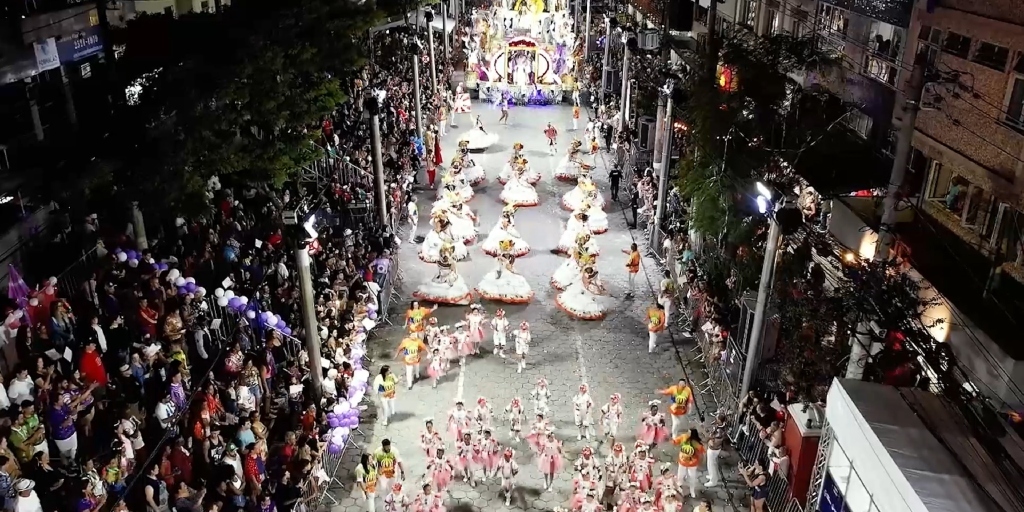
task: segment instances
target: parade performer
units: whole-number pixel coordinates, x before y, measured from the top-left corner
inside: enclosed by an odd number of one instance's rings
[[[608,310],[606,303],[606,290],[599,277],[598,271],[591,265],[583,269],[581,273],[581,280],[572,283],[563,291],[556,296],[556,304],[571,317],[582,320],[599,320],[604,318]]]
[[[379,482],[379,475],[377,465],[374,458],[371,454],[365,453],[361,455],[361,459],[355,470],[355,479],[359,489],[363,492],[364,501],[369,512],[373,512],[375,509],[376,492]]]
[[[427,370],[428,376],[431,380],[432,388],[436,388],[439,379],[444,376],[447,370],[447,359],[442,356],[441,350],[436,348],[432,350],[430,357]]]
[[[519,257],[524,256],[530,252],[530,246],[520,235],[514,226],[514,215],[516,210],[515,206],[507,205],[503,210],[500,218],[481,247],[484,253],[493,256],[497,256],[501,251],[500,243],[504,240],[512,240],[513,246],[511,251],[514,256]]]
[[[596,491],[592,491],[586,495],[584,502],[579,507],[578,512],[602,512],[605,510],[605,506],[600,502],[598,500]]]
[[[665,426],[664,414],[659,411],[659,401],[654,400],[649,402],[649,410],[643,414],[641,428],[637,435],[638,440],[642,441],[651,447],[670,438],[669,433]]]
[[[441,186],[438,190],[436,198],[438,200],[444,199],[446,193],[454,193],[463,199],[463,201],[469,201],[474,197],[475,193],[465,176],[462,162],[457,156],[448,168],[442,173]]]
[[[549,413],[548,402],[551,395],[548,386],[548,381],[543,376],[536,382],[535,389],[531,391],[530,395],[533,400],[535,413],[541,415],[545,415]]]
[[[514,397],[510,403],[504,410],[509,426],[509,433],[511,438],[517,443],[521,440],[521,434],[524,417],[524,411],[520,397]]]
[[[460,148],[463,143],[467,151],[481,151],[485,150],[497,142],[498,138],[497,134],[489,133],[485,130],[480,115],[477,115],[474,121],[474,127],[462,134],[459,138]]]
[[[513,154],[505,164],[498,176],[498,181],[503,185],[507,184],[515,174],[515,169],[518,164],[524,164],[526,169],[525,176],[527,183],[531,185],[535,185],[542,179],[542,174],[538,171],[534,170],[525,157],[523,153],[523,145],[518,142],[513,147]]]
[[[557,137],[558,133],[556,128],[549,122],[544,130],[544,134],[548,141],[548,151],[552,156],[556,155],[557,151]]]
[[[626,295],[628,297],[632,297],[635,293],[636,277],[639,272],[642,258],[636,243],[632,243],[629,249],[623,249],[623,253],[628,255],[626,265],[628,282],[627,280],[628,288]]]
[[[490,430],[493,417],[493,410],[485,397],[479,397],[477,403],[470,416],[477,433],[481,433],[485,430]]]
[[[436,448],[435,454],[427,458],[425,480],[429,481],[439,492],[445,493],[453,478],[455,470],[455,466],[450,456],[446,455],[446,450],[443,444]]]
[[[539,453],[543,441],[549,433],[553,431],[553,427],[551,426],[550,422],[546,420],[543,414],[537,414],[533,423],[531,426],[530,432],[526,437],[527,443],[535,453]]]
[[[598,256],[600,252],[596,242],[592,237],[592,232],[589,223],[589,216],[582,212],[575,212],[568,220],[555,251],[560,254],[571,255],[573,249],[577,246],[580,236],[585,235],[589,237],[586,243],[589,243],[588,252],[593,256]]]
[[[501,492],[505,497],[505,503],[506,507],[510,506],[512,492],[514,491],[516,478],[519,472],[519,467],[517,463],[514,459],[514,450],[511,448],[506,448],[500,460],[496,469],[496,474],[501,478]]]
[[[623,415],[623,408],[621,404],[621,395],[617,393],[610,395],[609,402],[602,406],[601,411],[601,424],[604,435],[614,441],[618,434],[618,428],[621,423]]]
[[[652,498],[648,495],[641,496],[640,508],[640,512],[656,512],[653,502]]]
[[[484,299],[513,304],[526,304],[533,298],[534,293],[527,280],[522,276],[515,272],[514,267],[515,257],[512,252],[515,244],[510,240],[505,240],[499,243],[500,253],[495,257],[497,268],[484,275],[476,289],[477,293]]]
[[[408,243],[414,243],[418,228],[419,216],[419,212],[415,197],[410,195],[407,205],[407,221],[409,225],[409,234]]]
[[[402,492],[403,487],[400,482],[396,482],[392,486],[391,492],[384,498],[384,512],[406,512],[412,501]]]
[[[669,325],[672,310],[676,293],[676,283],[672,278],[670,272],[667,270],[663,272],[663,277],[659,285],[659,295],[658,302],[663,307],[665,315],[665,326]]]
[[[438,324],[436,317],[430,317],[427,323],[427,326],[424,332],[424,339],[428,347],[432,349],[437,347],[437,343],[441,332],[441,328]]]
[[[670,463],[665,463],[661,465],[660,474],[653,482],[654,498],[654,502],[655,506],[660,508],[667,494],[676,494],[678,491],[677,479],[671,472],[672,467]]]
[[[415,380],[420,378],[420,366],[422,355],[428,350],[427,346],[419,337],[411,336],[403,339],[396,351],[396,358],[402,358],[404,364],[407,384],[407,389],[411,389]]]
[[[394,374],[390,372],[390,365],[383,365],[380,369],[372,384],[372,388],[376,393],[380,402],[380,415],[383,419],[383,425],[387,426],[390,418],[395,414],[395,406],[397,387],[398,382]]]
[[[627,487],[620,497],[616,508],[616,512],[640,512],[641,501],[645,496],[644,492],[640,490],[639,486],[637,482],[629,482]]]
[[[477,186],[484,182],[486,177],[483,167],[476,163],[469,153],[468,145],[467,141],[459,141],[459,149],[456,157],[460,160],[461,166],[466,179],[471,187]]]
[[[649,335],[648,343],[649,353],[653,353],[656,347],[657,341],[659,334],[665,330],[665,315],[663,307],[659,304],[656,304],[648,309],[647,316],[648,321],[647,324]]]
[[[476,240],[478,230],[477,226],[478,218],[466,204],[464,199],[459,195],[453,192],[449,191],[444,194],[443,198],[435,202],[432,208],[431,214],[433,215],[440,210],[445,212],[451,224],[451,232],[454,239],[461,240],[466,244],[471,244]]]
[[[676,384],[664,389],[658,390],[657,393],[661,395],[670,397],[671,402],[669,406],[669,411],[671,418],[671,437],[675,438],[683,433],[682,431],[686,428],[685,421],[690,407],[694,402],[694,398],[692,389],[688,384],[686,378],[680,378]]]
[[[624,489],[628,484],[627,467],[628,469],[628,460],[624,452],[624,446],[620,443],[616,443],[612,445],[611,453],[606,458],[604,462],[603,481],[604,479],[604,491],[601,498],[602,503],[610,508],[614,502],[615,495],[620,489]]]
[[[430,280],[420,285],[413,295],[417,300],[434,302],[438,304],[461,305],[467,305],[472,302],[473,296],[463,278],[458,274],[454,254],[455,248],[451,243],[446,243],[441,247],[440,258],[437,263],[438,273]]]
[[[453,337],[453,333],[450,332],[449,326],[441,326],[441,335],[437,347],[440,351],[440,356],[443,363],[443,368],[445,372],[449,371],[451,361],[458,359],[457,346],[456,341]]]
[[[526,367],[526,361],[532,339],[532,336],[529,325],[526,321],[522,321],[519,328],[515,333],[515,350],[518,361],[517,373],[521,373]]]
[[[446,243],[452,244],[453,250],[453,256],[457,261],[461,261],[468,257],[468,250],[462,239],[455,237],[450,218],[446,210],[438,209],[433,212],[431,216],[432,229],[425,237],[418,254],[421,260],[428,263],[435,263],[439,262],[441,248]]]
[[[469,412],[465,409],[463,401],[458,400],[453,409],[449,412],[448,419],[448,432],[451,438],[458,440],[462,439],[464,433],[470,433],[472,430],[472,424]]]
[[[582,274],[582,269],[596,262],[596,258],[588,250],[594,246],[590,242],[590,237],[582,236],[578,236],[576,246],[572,252],[570,257],[555,271],[550,281],[551,285],[556,289],[561,291],[574,282],[581,279]]]
[[[372,456],[375,460],[378,468],[379,478],[382,488],[389,488],[390,484],[396,482],[396,475],[400,476],[401,480],[405,480],[405,471],[403,462],[399,457],[397,449],[393,448],[389,439],[383,439],[379,448],[374,452]]]
[[[473,354],[479,354],[479,349],[484,337],[484,332],[483,327],[485,319],[485,312],[483,308],[480,304],[471,304],[470,311],[466,314],[467,330],[468,337],[473,349]]]
[[[444,504],[444,495],[440,492],[435,492],[430,483],[426,483],[421,487],[421,491],[414,500],[412,507],[412,512],[446,512],[446,508]]]
[[[597,209],[603,209],[605,205],[605,199],[597,190],[596,185],[589,174],[582,174],[579,178],[576,187],[563,195],[561,204],[564,210],[573,211],[579,209],[581,205],[584,201],[589,201],[591,206]]]
[[[581,173],[585,173],[592,169],[592,166],[583,162],[581,153],[582,143],[578,140],[574,140],[571,144],[566,155],[557,166],[555,170],[555,178],[560,181],[567,182],[576,182]]]
[[[637,440],[634,451],[630,459],[629,466],[629,477],[631,482],[637,482],[641,491],[646,493],[651,489],[653,482],[653,476],[655,459],[650,456],[650,451],[648,447],[642,440]]]
[[[573,405],[574,423],[578,430],[577,440],[590,439],[593,424],[592,411],[594,404],[589,394],[589,388],[585,383],[580,385],[578,393],[574,396],[572,401]]]
[[[672,491],[674,492],[666,492],[662,497],[662,501],[660,505],[660,512],[684,512],[683,504],[680,500],[679,493]],[[706,509],[699,506],[693,510],[695,512],[711,512],[710,506]]]
[[[696,429],[692,429],[674,438],[671,442],[679,447],[679,453],[677,458],[678,466],[677,478],[680,486],[685,482],[689,489],[690,498],[695,498],[698,485],[698,469],[700,462],[705,450],[698,433]]]
[[[600,208],[593,205],[593,199],[598,196],[596,190],[589,192],[587,197],[579,204],[577,209],[571,211],[573,214],[580,213],[586,214],[588,218],[588,224],[593,234],[602,234],[607,232],[609,228],[608,217],[606,213]]]
[[[498,440],[494,438],[490,429],[486,429],[482,431],[482,438],[479,443],[482,453],[482,461],[484,473],[484,480],[497,477],[497,470],[501,456],[502,448]]]
[[[539,197],[537,192],[533,185],[529,183],[527,173],[527,164],[525,159],[522,159],[514,165],[513,173],[504,188],[499,197],[505,204],[517,206],[536,206],[539,202]]]
[[[495,315],[491,320],[490,324],[492,331],[493,349],[493,353],[500,356],[502,358],[506,358],[505,350],[507,342],[507,334],[510,324],[503,309],[499,308],[495,313]]]
[[[434,429],[434,425],[433,418],[426,418],[424,423],[425,427],[424,431],[420,433],[420,445],[428,460],[434,457],[438,449],[444,447],[444,442],[441,434]]]
[[[570,511],[576,511],[580,510],[588,495],[596,494],[599,483],[595,475],[589,471],[585,471],[577,474],[573,480],[573,493],[569,505]]]
[[[545,438],[540,441],[537,460],[538,468],[543,475],[545,484],[544,489],[549,491],[553,484],[554,477],[562,470],[564,463],[564,458],[562,448],[562,443],[556,439],[553,432],[549,430]]]
[[[424,336],[426,318],[436,310],[437,306],[435,305],[430,308],[426,308],[421,306],[418,301],[412,301],[409,308],[406,313],[406,326],[410,334],[420,337]]]
[[[456,445],[456,459],[455,464],[456,474],[462,476],[464,482],[469,483],[472,487],[476,486],[475,472],[479,469],[479,465],[474,453],[477,448],[477,444],[473,441],[471,433],[467,431],[463,433]]]
[[[596,478],[600,473],[601,465],[597,458],[593,455],[593,451],[591,447],[585,446],[582,450],[580,455],[574,463],[574,468],[577,473],[589,473]]]
[[[455,324],[455,332],[451,335],[459,361],[460,366],[464,367],[466,363],[466,358],[468,355],[473,353],[473,345],[470,341],[468,332],[466,330],[466,322],[462,321]]]

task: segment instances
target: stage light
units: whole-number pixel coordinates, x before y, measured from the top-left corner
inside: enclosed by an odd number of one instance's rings
[[[769,200],[773,197],[773,193],[766,185],[761,182],[757,182],[756,187],[759,194]]]
[[[759,213],[764,214],[768,211],[768,200],[765,196],[759,195],[756,199],[757,204]]]
[[[847,251],[849,252],[844,253],[843,257],[844,261],[851,264],[855,262],[856,262],[856,256],[853,252]]]

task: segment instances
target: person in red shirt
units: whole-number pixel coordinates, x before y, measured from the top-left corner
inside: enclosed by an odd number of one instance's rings
[[[247,447],[248,451],[243,460],[243,471],[245,478],[250,490],[255,494],[261,492],[262,484],[266,477],[266,446],[265,441],[261,440]]]
[[[282,243],[283,239],[280,228],[273,233],[273,234],[268,237],[267,242],[270,246],[276,249]]]
[[[102,388],[106,386],[107,382],[107,375],[101,358],[97,348],[97,341],[91,338],[86,344],[85,348],[80,360],[79,369],[85,381],[96,383],[98,388]]]
[[[155,339],[157,334],[158,313],[156,311],[149,307],[147,299],[141,297],[138,304],[138,316],[140,328],[150,339]]]

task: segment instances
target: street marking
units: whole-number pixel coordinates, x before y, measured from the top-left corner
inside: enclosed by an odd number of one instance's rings
[[[466,366],[460,366],[460,368],[457,380],[456,401],[462,401],[464,398],[465,374]]]

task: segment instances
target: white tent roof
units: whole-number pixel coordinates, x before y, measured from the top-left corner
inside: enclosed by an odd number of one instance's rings
[[[371,29],[371,33],[374,33],[405,25],[407,19],[403,16],[396,16],[386,20],[379,25]],[[440,32],[446,28],[449,33],[453,30],[456,25],[455,21],[449,17],[446,22],[446,27],[442,22],[441,16],[435,13],[434,18],[430,25],[435,31]],[[410,24],[424,27],[427,25],[424,14],[427,9],[420,9],[410,11],[408,18]]]
[[[957,424],[935,395],[916,390],[904,389],[852,380],[836,379],[828,392],[826,416],[834,435],[833,441],[841,447],[875,506],[879,512],[995,512],[1001,510],[968,476],[961,465],[925,425],[915,412],[922,404],[931,404],[929,425]],[[966,431],[958,443],[950,445],[970,452],[972,440]],[[945,418],[936,418],[934,412],[943,409]],[[985,485],[984,475],[977,475]]]

